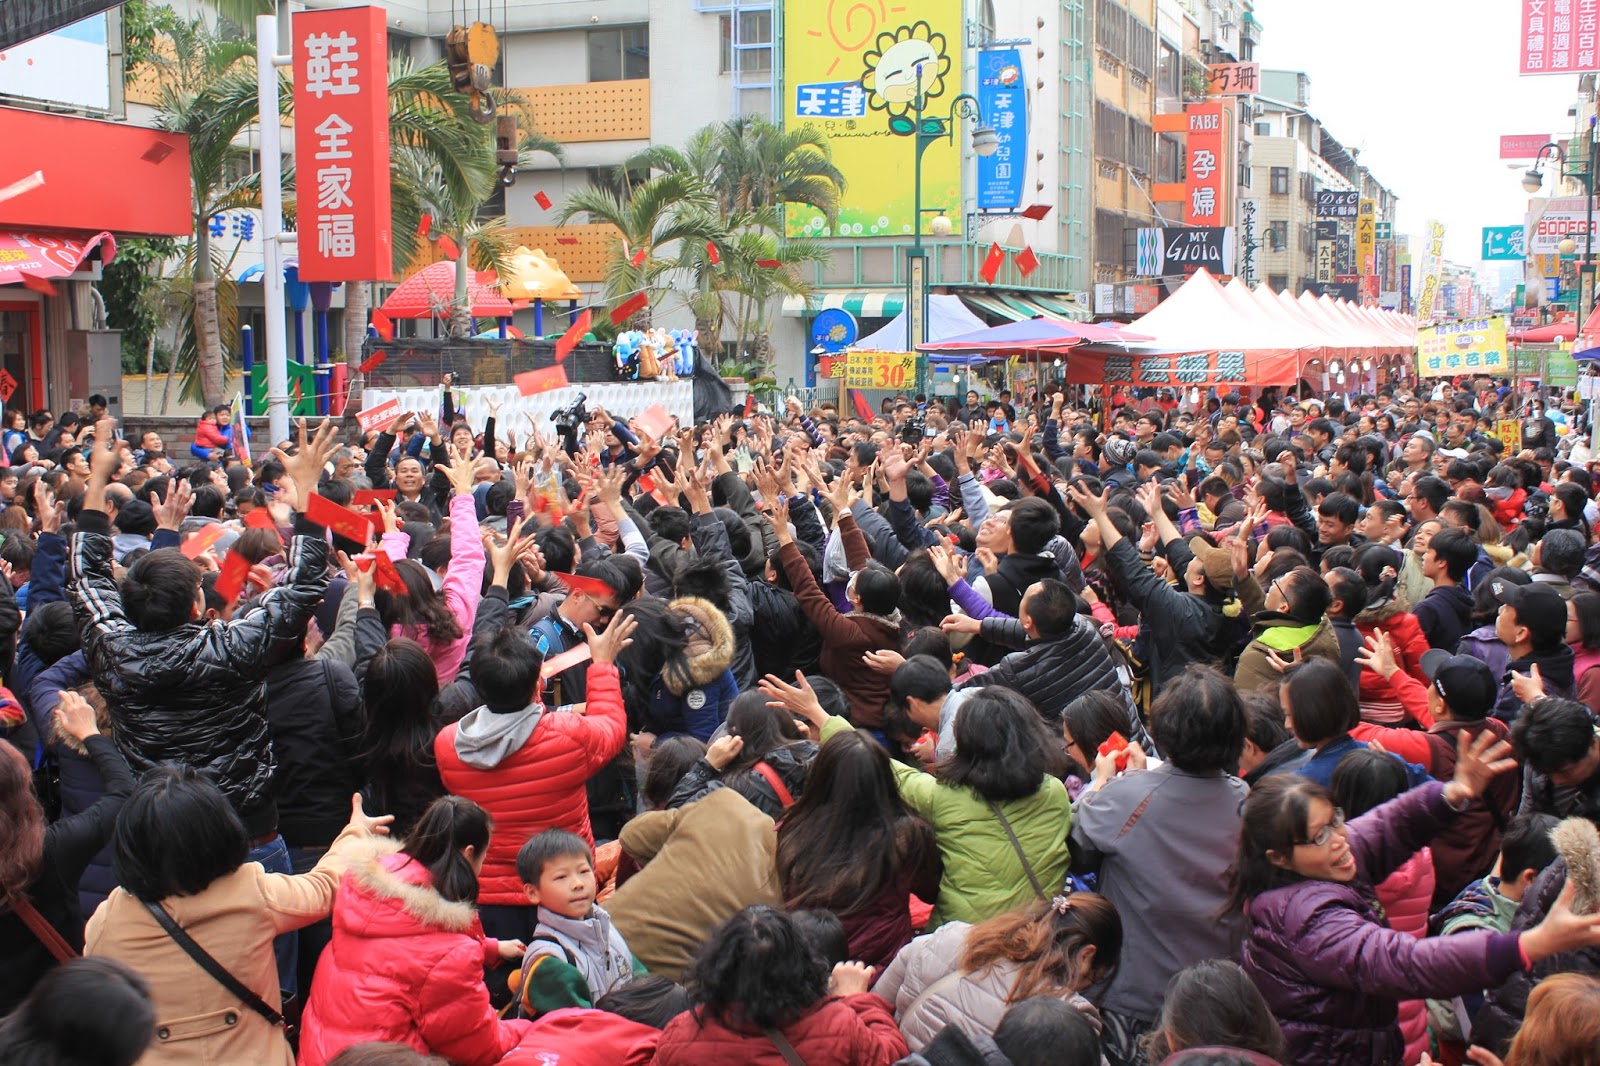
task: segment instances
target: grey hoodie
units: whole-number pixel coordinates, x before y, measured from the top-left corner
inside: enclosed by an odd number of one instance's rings
[[[484,706],[477,707],[460,720],[455,740],[456,754],[466,766],[479,770],[492,770],[527,743],[544,712],[544,704],[536,702],[516,712],[497,713]]]

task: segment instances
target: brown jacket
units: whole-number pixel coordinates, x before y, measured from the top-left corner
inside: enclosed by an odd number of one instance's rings
[[[294,1066],[294,1056],[282,1032],[244,1005],[196,964],[165,932],[140,901],[119,886],[88,920],[84,955],[112,957],[128,964],[150,981],[158,1034],[139,1066]],[[247,862],[194,896],[167,898],[162,905],[195,941],[271,1007],[282,1008],[272,944],[275,935],[304,927],[329,915],[337,883],[347,867],[375,854],[374,839],[347,828],[313,870],[299,877],[265,872],[260,864]]]
[[[678,809],[645,813],[630,821],[621,831],[621,846],[642,869],[622,884],[606,906],[612,920],[638,961],[651,973],[678,980],[705,939],[721,923],[746,906],[761,904],[782,907],[781,889],[775,866],[776,835],[773,821],[731,788],[718,788],[700,800]]]
[[[1297,650],[1304,660],[1323,658],[1337,665],[1343,663],[1337,634],[1325,616],[1315,627],[1305,626],[1283,614],[1270,614],[1257,619],[1252,639],[1240,655],[1233,678],[1239,692],[1264,691],[1275,693],[1283,680],[1283,674],[1274,668],[1268,654],[1274,650],[1285,660],[1293,659]]]

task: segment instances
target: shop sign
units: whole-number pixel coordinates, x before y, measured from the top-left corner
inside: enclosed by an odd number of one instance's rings
[[[1027,88],[1022,79],[1021,51],[1011,48],[979,51],[978,56],[978,99],[984,123],[994,129],[999,146],[993,155],[977,157],[977,210],[1013,210],[1021,205],[1028,154],[1028,125]]]
[[[1452,376],[1465,373],[1505,374],[1507,364],[1506,317],[1497,317],[1442,324],[1418,331],[1418,374],[1424,377]]]
[[[1600,0],[1521,0],[1520,73],[1526,75],[1567,74],[1600,70]]]
[[[1187,105],[1186,176],[1186,193],[1184,223],[1189,226],[1213,226],[1225,221],[1225,196],[1230,176],[1225,161],[1223,105],[1219,104]]]

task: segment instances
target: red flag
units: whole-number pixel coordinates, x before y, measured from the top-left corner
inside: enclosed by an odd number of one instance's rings
[[[354,505],[370,505],[379,501],[394,502],[398,496],[395,489],[360,489],[355,492],[353,501]]]
[[[762,259],[756,261],[755,265],[764,269],[776,269],[782,266],[781,260],[776,259]]]
[[[441,235],[438,241],[440,251],[447,259],[454,260],[459,257],[459,248],[455,241],[448,235]]]
[[[339,505],[314,492],[308,502],[304,513],[308,520],[326,527],[341,536],[360,544],[367,544],[371,530],[371,518],[367,515]]]
[[[387,314],[380,309],[374,309],[371,313],[371,324],[381,338],[385,340],[392,340],[394,336],[394,329],[392,321]],[[362,364],[362,371],[366,373],[366,364]],[[378,364],[371,360],[367,360],[375,366]],[[376,355],[374,359],[381,361]]]
[[[519,340],[524,340],[526,335],[519,328],[511,325],[507,330],[508,336],[512,337]]]
[[[713,241],[707,241],[706,248],[709,260],[712,265],[717,265],[720,261],[720,256],[717,247]]]
[[[870,405],[867,401],[862,391],[858,389],[850,389],[852,403],[857,416],[865,421],[870,422],[874,416]]]
[[[615,592],[601,580],[558,571],[549,571],[550,576],[555,577],[572,592],[580,592],[597,597],[614,596]]]
[[[646,294],[641,292],[635,294],[609,312],[612,323],[619,325],[647,306],[649,302]]]
[[[204,526],[181,545],[180,550],[186,558],[193,560],[223,537],[227,531],[226,527],[216,521]]]
[[[753,393],[747,395],[743,414],[746,419],[754,413],[756,406],[756,399]]]
[[[555,359],[558,364],[564,361],[573,349],[589,331],[592,320],[592,311],[586,308],[557,342],[555,346]]]
[[[1004,261],[1004,253],[998,243],[992,243],[987,253],[979,274],[987,284],[993,284]]]
[[[1027,277],[1039,267],[1039,260],[1029,245],[1016,255],[1016,262],[1022,277]]]
[[[232,604],[239,597],[251,567],[249,560],[236,549],[230,549],[222,565],[220,572],[213,589],[227,603]]]
[[[534,198],[539,207],[544,210],[549,210],[553,206],[551,198],[541,189],[535,193]]]
[[[1021,212],[1021,216],[1033,220],[1043,220],[1053,207],[1049,204],[1034,204],[1025,209]]]
[[[282,544],[282,536],[268,508],[262,507],[257,507],[246,516],[242,523],[248,528],[258,528],[271,530]]]
[[[420,218],[417,234],[419,238],[427,238],[432,226],[432,216],[428,213],[424,213]]]
[[[642,248],[634,253],[630,260],[633,266],[638,267],[643,265],[647,257],[647,250]]]
[[[29,289],[47,296],[57,296],[57,289],[51,282],[45,279],[24,274],[20,276],[22,284]]]
[[[581,643],[566,651],[545,660],[541,668],[541,679],[545,680],[563,671],[588,661],[592,658],[592,650],[587,643]]]
[[[514,382],[522,395],[531,396],[566,387],[569,382],[564,367],[557,365],[552,367],[515,374]]]
[[[386,352],[378,352],[368,359],[359,364],[358,371],[364,374],[369,373],[383,363],[388,357]],[[375,315],[382,312],[374,312]],[[390,330],[392,334],[392,324]],[[384,319],[387,320],[386,314]]]

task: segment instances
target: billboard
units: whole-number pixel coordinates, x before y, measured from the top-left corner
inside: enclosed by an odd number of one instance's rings
[[[1600,70],[1600,0],[1521,0],[1520,73],[1526,75],[1567,74]]]
[[[1536,198],[1532,200],[1526,231],[1525,249],[1528,255],[1554,255],[1559,253],[1560,241],[1572,237],[1579,245],[1583,244],[1592,220],[1589,206],[1584,197]]]
[[[1028,126],[1027,87],[1022,78],[1022,62],[1020,50],[1011,48],[980,51],[977,61],[978,81],[977,92],[983,123],[995,129],[999,145],[994,155],[976,157],[977,175],[976,206],[979,211],[1009,211],[1021,206],[1028,158]]]
[[[108,111],[111,106],[110,81],[110,57],[106,15],[102,13],[33,39],[0,51],[0,95],[64,104],[93,111]]]
[[[1225,276],[1231,273],[1234,260],[1234,233],[1230,227],[1145,227],[1137,230],[1137,272],[1142,277],[1162,278],[1188,276],[1203,268],[1214,276]]]
[[[1417,331],[1418,374],[1424,377],[1452,376],[1470,373],[1501,375],[1506,373],[1507,363],[1506,319],[1502,315],[1492,318],[1442,324]]]
[[[1212,226],[1226,220],[1226,194],[1230,177],[1225,161],[1223,105],[1219,104],[1186,105],[1187,130],[1186,149],[1186,193],[1184,223],[1188,226]]]
[[[1535,135],[1504,135],[1500,136],[1499,158],[1506,160],[1533,160],[1538,154],[1541,148],[1553,139],[1549,136],[1541,134]]]
[[[1209,83],[1208,96],[1236,95],[1254,95],[1260,91],[1260,79],[1261,65],[1255,61],[1212,64],[1208,68]]]
[[[895,131],[911,132],[919,83],[927,115],[944,119],[961,90],[959,57],[965,33],[961,0],[927,0],[891,11],[877,4],[846,5],[823,0],[787,0],[783,15],[783,124],[812,126],[829,141],[834,163],[848,181],[833,230],[817,212],[790,206],[785,215],[790,236],[897,236],[913,234],[915,138]],[[941,140],[929,146],[922,160],[923,205],[943,208],[959,230],[961,223],[961,160],[971,130],[968,121],[962,119],[952,142]]]
[[[1525,257],[1525,228],[1519,224],[1511,226],[1484,227],[1482,231],[1482,248],[1481,259],[1485,261],[1522,261]]]

